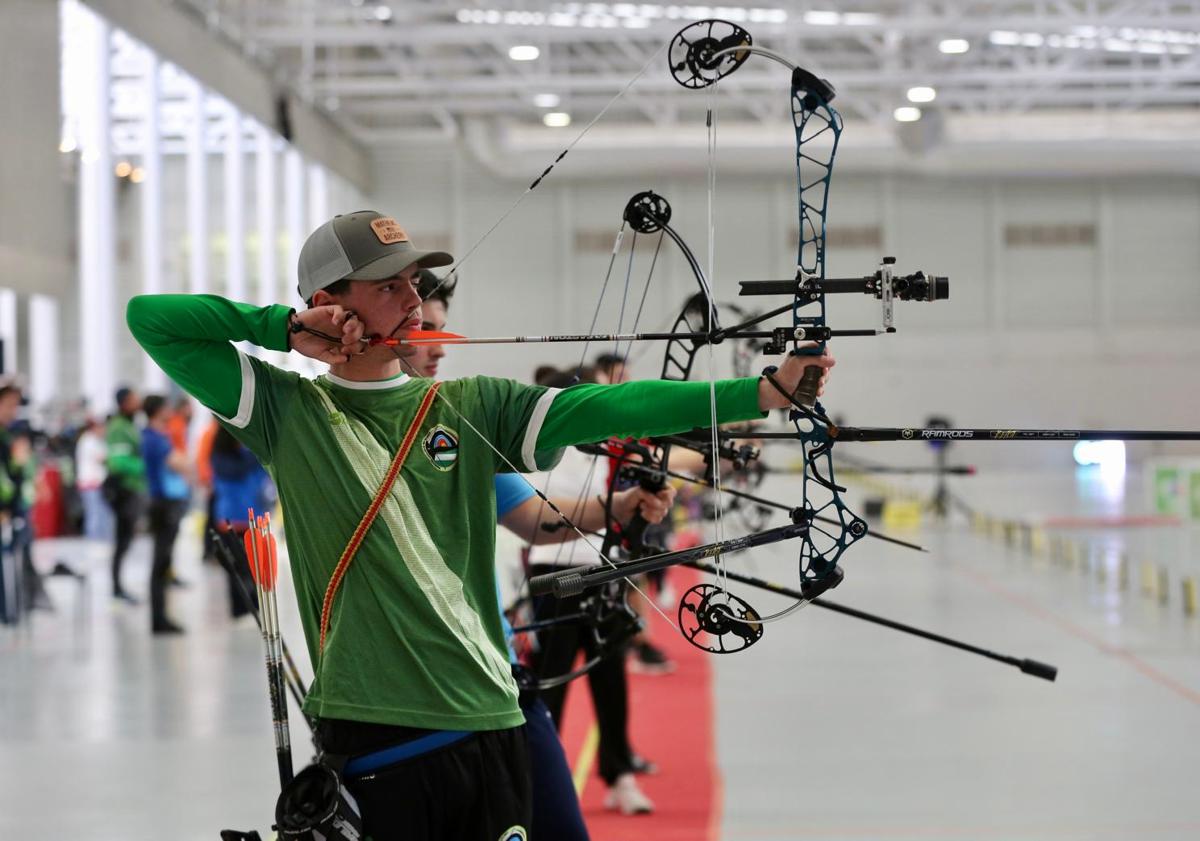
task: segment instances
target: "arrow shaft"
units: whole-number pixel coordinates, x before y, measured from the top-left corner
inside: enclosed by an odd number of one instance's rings
[[[927,428],[867,428],[839,427],[833,437],[839,442],[896,441],[948,442],[953,441],[1089,441],[1102,440],[1147,441],[1200,440],[1200,431],[1142,430],[1030,429],[978,428],[949,429]],[[788,432],[745,432],[722,436],[733,439],[796,440],[796,434]]]

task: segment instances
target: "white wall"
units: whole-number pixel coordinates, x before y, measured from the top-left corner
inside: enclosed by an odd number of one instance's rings
[[[0,5],[0,101],[4,106],[5,128],[0,134],[0,265],[4,285],[17,290],[65,293],[72,277],[75,228],[62,184],[59,145],[58,4],[27,0],[8,0]]]
[[[948,414],[957,424],[987,426],[1194,428],[1200,427],[1200,326],[1200,179],[1139,177],[1058,180],[835,174],[830,215],[832,226],[882,226],[883,253],[896,255],[901,271],[923,270],[952,277],[949,302],[897,304],[898,335],[873,339],[843,339],[834,346],[840,364],[826,404],[848,422],[863,425],[917,425],[929,414]],[[653,189],[671,200],[676,228],[707,263],[704,177],[622,177],[620,173],[570,172],[570,158],[469,258],[452,312],[451,328],[470,336],[585,331],[589,324],[608,260],[607,252],[575,248],[578,231],[615,234],[624,204],[637,190]],[[460,256],[507,209],[531,179],[526,172],[502,180],[450,143],[438,148],[377,154],[372,206],[397,216],[420,247],[451,245]],[[718,175],[715,287],[719,300],[734,300],[739,279],[789,276],[794,260],[795,196],[793,172],[783,165],[778,177]],[[577,346],[522,346],[454,349],[445,368],[452,376],[480,372],[527,380],[538,363],[576,364]],[[665,247],[640,327],[664,330],[695,285],[673,248]],[[1023,247],[1005,245],[1006,225],[1094,225],[1094,244]],[[1069,446],[981,444],[968,455],[976,463],[1070,462]],[[830,249],[828,276],[857,276],[875,270],[880,248]],[[830,300],[830,324],[843,327],[875,326],[875,302],[841,295]],[[619,259],[598,329],[614,329],[626,264]],[[637,355],[638,376],[657,376],[662,350],[654,346]],[[1161,451],[1196,451],[1195,446],[1132,445],[1133,457]],[[650,253],[640,248],[634,275],[639,292]],[[883,455],[882,444],[859,452]],[[748,299],[762,309],[774,299]]]

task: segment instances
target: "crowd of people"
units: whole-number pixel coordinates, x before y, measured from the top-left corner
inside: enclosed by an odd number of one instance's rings
[[[58,510],[48,536],[79,535],[90,542],[111,544],[111,596],[119,605],[136,606],[147,600],[153,634],[175,635],[185,631],[168,609],[168,590],[188,586],[173,567],[174,546],[186,515],[195,509],[203,518],[205,558],[213,558],[212,528],[244,530],[248,507],[266,510],[274,504],[274,491],[267,472],[250,451],[212,418],[192,440],[193,400],[186,396],[143,395],[126,386],[115,393],[115,411],[105,421],[87,414],[52,437],[35,433],[22,413],[23,399],[19,384],[0,383],[0,535],[5,549],[0,567],[0,620],[13,625],[32,609],[54,609],[44,583],[45,573],[33,565],[34,505],[40,461],[55,466],[65,486],[51,504]],[[124,563],[136,536],[144,531],[150,539],[150,571],[143,588],[130,582]],[[236,619],[251,611],[243,588],[230,578],[230,614]],[[59,561],[54,568],[63,574],[82,575],[80,558]],[[232,552],[240,552],[240,542],[228,541]]]
[[[193,415],[193,401],[185,395],[172,401],[158,393],[143,397],[127,386],[116,393],[117,412],[108,420],[101,443],[99,428],[89,427],[76,449],[77,463],[89,465],[80,475],[80,497],[98,492],[104,505],[85,501],[84,512],[100,520],[110,513],[113,520],[112,598],[133,605],[140,601],[126,588],[122,571],[123,561],[143,519],[152,542],[148,595],[152,634],[181,634],[184,630],[167,609],[168,588],[187,586],[173,568],[174,549],[182,521],[194,502],[203,512],[204,556],[213,556],[213,529],[246,530],[248,509],[267,510],[275,499],[269,475],[252,453],[213,418],[204,427],[193,447],[189,441]],[[245,563],[237,563],[229,573],[230,614],[237,619],[252,610],[234,576],[242,576]],[[97,535],[105,530],[102,522],[85,522],[84,534]],[[228,545],[236,551],[240,543],[231,540]]]

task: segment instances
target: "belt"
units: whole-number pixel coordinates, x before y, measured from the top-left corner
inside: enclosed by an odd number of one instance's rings
[[[362,776],[394,764],[422,755],[463,740],[472,735],[475,731],[438,731],[422,737],[349,760],[343,770],[344,776]]]

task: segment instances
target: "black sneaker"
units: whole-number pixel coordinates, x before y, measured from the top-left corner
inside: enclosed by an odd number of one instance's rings
[[[168,620],[152,625],[152,633],[156,635],[179,635],[185,633],[184,628],[176,623]]]
[[[643,641],[635,644],[631,649],[632,656],[629,661],[630,670],[637,674],[656,675],[672,674],[677,668],[675,663],[671,660],[658,648],[651,643]]]

